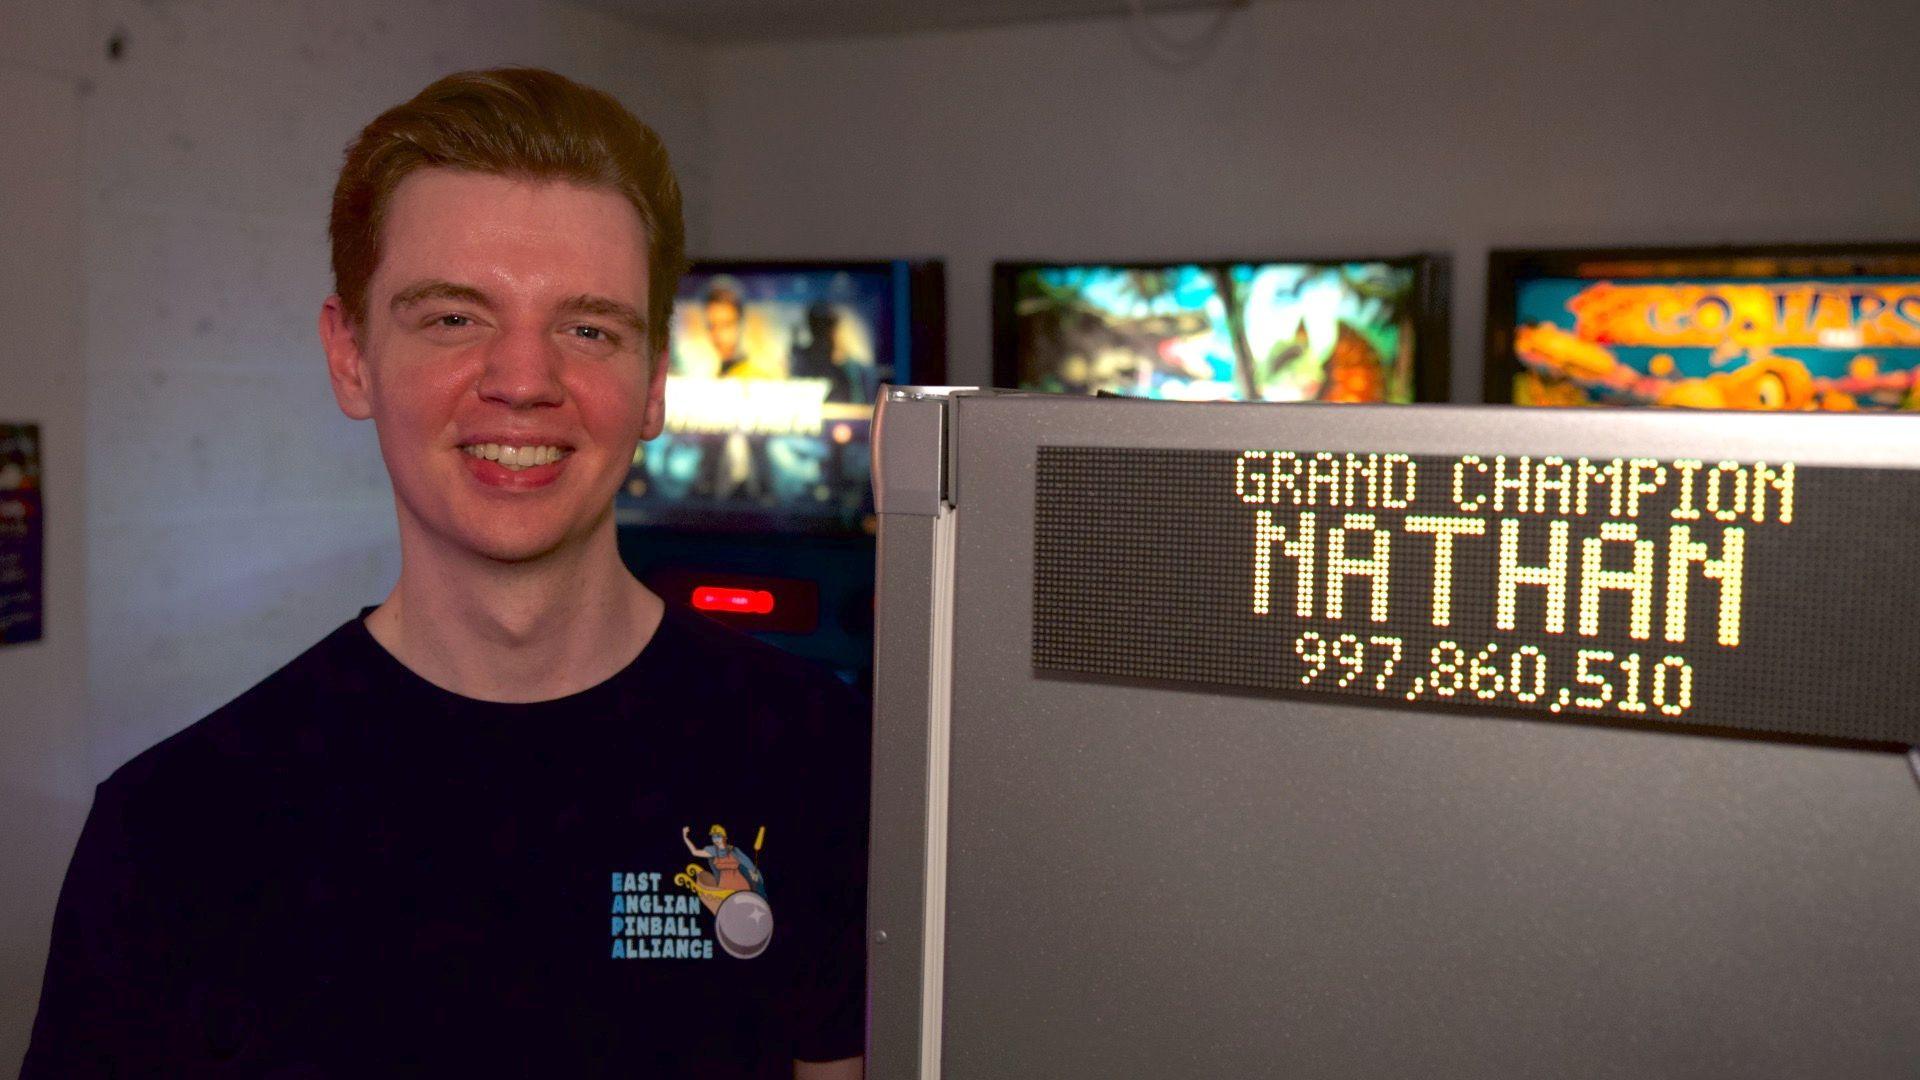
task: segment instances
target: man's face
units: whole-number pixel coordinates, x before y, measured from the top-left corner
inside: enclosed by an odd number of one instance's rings
[[[732,303],[716,302],[705,305],[705,321],[709,339],[717,355],[722,359],[729,359],[737,355],[741,339],[740,310]]]
[[[633,207],[618,193],[563,183],[532,183],[486,175],[427,168],[405,178],[392,196],[379,264],[369,286],[365,318],[356,335],[331,297],[321,322],[337,399],[348,416],[374,419],[396,496],[403,540],[432,542],[500,561],[531,560],[579,542],[610,522],[612,496],[625,477],[635,442],[660,433],[666,365],[652,362],[644,329],[649,274],[645,230]]]

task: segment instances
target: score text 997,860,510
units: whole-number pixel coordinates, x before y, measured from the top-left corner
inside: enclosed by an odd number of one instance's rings
[[[1294,640],[1293,652],[1304,668],[1299,678],[1303,686],[1335,690],[1368,689],[1387,695],[1401,693],[1409,703],[1427,698],[1544,709],[1555,714],[1571,710],[1591,714],[1683,716],[1693,704],[1695,673],[1683,657],[1670,653],[1651,660],[1639,653],[1593,648],[1576,649],[1571,672],[1556,671],[1552,652],[1532,644],[1503,648],[1492,642],[1471,651],[1453,640],[1441,640],[1419,657],[1408,657],[1405,639],[1385,634],[1327,634],[1306,630]]]

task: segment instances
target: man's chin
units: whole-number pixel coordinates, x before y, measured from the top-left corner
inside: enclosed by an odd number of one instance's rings
[[[512,566],[536,564],[558,555],[567,545],[559,543],[491,543],[473,546],[474,555],[489,562]]]
[[[508,566],[535,564],[586,548],[593,529],[568,530],[551,527],[504,528],[494,522],[491,527],[464,529],[443,535],[451,547],[481,561]]]
[[[496,563],[515,565],[538,563],[586,547],[587,534],[530,531],[514,533],[495,533],[472,538],[469,545],[471,551],[477,556]]]
[[[426,542],[425,550],[437,550],[457,558],[462,555],[486,562],[510,565],[534,563],[582,551],[591,545],[602,530],[612,530],[612,499],[609,495],[605,512],[585,518],[563,515],[480,510],[469,507],[445,516],[412,514],[404,501],[401,505],[402,533],[414,531],[417,538]]]

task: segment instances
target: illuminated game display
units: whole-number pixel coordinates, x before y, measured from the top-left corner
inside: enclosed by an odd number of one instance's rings
[[[1750,729],[1876,742],[1920,742],[1920,704],[1911,693],[1912,615],[1920,590],[1909,574],[1889,581],[1883,568],[1902,565],[1920,498],[1920,471],[1798,466],[1790,461],[1328,452],[1311,448],[1212,451],[1041,446],[1037,474],[1033,665],[1042,670],[1298,692],[1383,702],[1519,711],[1547,718],[1615,720]]]
[[[872,660],[874,553],[870,437],[874,396],[882,382],[944,379],[944,279],[938,262],[707,262],[696,263],[679,288],[673,321],[665,433],[638,448],[616,508],[622,557],[635,574],[670,602],[687,606],[832,669],[857,686],[868,681]]]
[[[995,270],[995,384],[1067,394],[1105,392],[1160,399],[1262,401],[1403,402],[1446,398],[1445,263],[1428,257],[1390,260],[1129,264],[997,264]]]
[[[861,535],[872,531],[870,428],[874,396],[881,383],[900,381],[918,349],[942,348],[937,270],[906,263],[703,263],[685,275],[677,296],[671,346],[665,435],[638,448],[619,506],[623,523],[716,532],[800,532]]]
[[[1909,410],[1920,408],[1920,248],[1807,248],[1742,251],[1674,250],[1616,251],[1495,251],[1490,258],[1487,399],[1529,405],[1637,405],[1756,410]]]

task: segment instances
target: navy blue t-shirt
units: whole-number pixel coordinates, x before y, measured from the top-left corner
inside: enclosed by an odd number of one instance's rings
[[[562,699],[532,704],[483,703],[439,689],[405,669],[355,619],[232,703],[139,756],[101,784],[61,894],[25,1077],[469,1075],[791,1077],[792,1060],[834,1060],[863,1052],[869,712],[853,691],[792,657],[687,612],[671,611],[639,658],[607,682]]]

